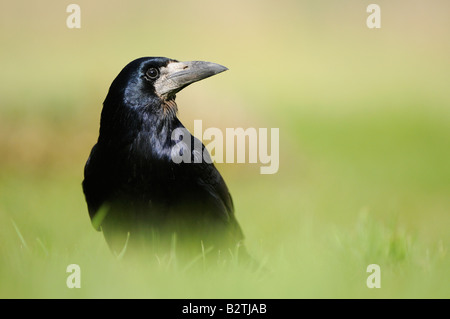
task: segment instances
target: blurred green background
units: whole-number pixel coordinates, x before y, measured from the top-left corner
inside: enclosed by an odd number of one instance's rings
[[[255,1],[75,1],[81,8],[81,29],[66,28],[68,1],[1,1],[0,8],[0,270],[0,298],[56,298],[128,297],[163,298],[412,298],[450,298],[450,25],[448,1],[375,1],[381,8],[381,29],[368,29],[366,25],[368,1],[325,1],[309,0]],[[112,80],[127,63],[140,56],[165,56],[180,60],[204,60],[223,64],[231,70],[196,84],[177,95],[180,119],[191,130],[195,119],[203,119],[203,127],[280,128],[280,168],[276,175],[259,175],[259,164],[218,164],[229,187],[249,249],[270,271],[254,272],[235,267],[191,271],[170,263],[158,264],[149,260],[119,261],[109,252],[102,235],[92,229],[81,188],[84,164],[97,136],[102,103]],[[80,264],[82,289],[66,288],[66,266],[73,263]],[[381,266],[381,289],[367,289],[367,265],[375,263]]]

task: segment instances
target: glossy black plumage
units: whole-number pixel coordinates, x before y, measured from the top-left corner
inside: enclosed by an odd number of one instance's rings
[[[112,250],[119,254],[127,242],[128,247],[144,247],[152,253],[164,253],[175,242],[180,249],[196,251],[213,247],[213,251],[221,251],[222,255],[230,252],[235,253],[243,241],[243,234],[235,218],[232,199],[223,178],[214,166],[203,159],[200,163],[175,163],[171,157],[175,144],[181,145],[179,140],[172,140],[172,133],[177,129],[185,129],[176,114],[175,94],[189,84],[225,70],[222,66],[204,62],[183,62],[160,57],[137,59],[128,64],[113,81],[103,105],[98,142],[93,147],[85,167],[85,177],[82,185],[94,227],[103,231],[106,239]],[[191,146],[196,138],[189,134],[183,137],[191,139]],[[239,251],[245,253],[245,249],[240,246]],[[193,149],[191,156],[197,155]]]

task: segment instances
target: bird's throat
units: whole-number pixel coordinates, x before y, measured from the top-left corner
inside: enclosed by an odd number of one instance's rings
[[[169,98],[164,100],[162,105],[164,114],[166,117],[170,117],[175,118],[178,110],[177,105],[175,101],[175,96]]]

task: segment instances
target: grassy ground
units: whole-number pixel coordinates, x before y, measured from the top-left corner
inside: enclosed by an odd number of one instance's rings
[[[193,298],[311,298],[320,297],[413,298],[450,298],[450,108],[449,22],[445,14],[449,5],[438,0],[432,8],[417,0],[396,4],[380,0],[383,20],[382,30],[369,30],[365,25],[365,5],[350,6],[350,1],[326,5],[310,1],[260,2],[211,4],[196,0],[185,4],[167,2],[150,5],[147,1],[137,1],[123,9],[119,1],[80,2],[83,21],[80,31],[65,28],[65,5],[46,0],[38,5],[18,1],[3,5],[1,39],[0,112],[0,298],[60,298],[100,297]],[[230,71],[186,89],[177,97],[182,121],[192,129],[194,119],[203,119],[203,127],[276,127],[280,129],[280,167],[277,175],[259,175],[259,165],[227,164],[218,165],[233,195],[237,216],[247,237],[247,245],[252,254],[265,265],[266,271],[253,271],[233,265],[204,268],[200,261],[188,269],[169,256],[159,261],[151,255],[131,260],[117,260],[109,251],[101,234],[92,229],[81,189],[82,169],[97,135],[101,103],[114,76],[129,61],[141,55],[163,55],[184,60],[209,60],[229,66]],[[66,268],[70,263],[81,266],[81,289],[68,289]],[[381,289],[368,289],[366,284],[368,264],[381,266]],[[171,12],[173,19],[167,20],[161,12]],[[28,9],[35,15],[23,15]]]

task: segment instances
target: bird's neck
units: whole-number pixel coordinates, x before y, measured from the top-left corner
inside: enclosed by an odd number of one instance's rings
[[[176,103],[175,100],[175,96],[169,98],[164,100],[162,103],[163,117],[169,118],[172,119],[176,118],[177,112],[178,112],[178,108]]]
[[[174,143],[172,140],[172,132],[177,128],[184,127],[177,118],[176,113],[177,108],[175,100],[169,100],[159,107],[153,108],[117,108],[112,112],[108,112],[105,108],[102,116],[98,143],[106,147],[112,151],[130,147],[145,156],[157,156],[170,154],[170,150]]]
[[[162,143],[170,144],[172,133],[175,129],[181,125],[180,121],[178,119],[175,114],[171,110],[163,111],[168,113],[164,114],[161,114],[157,116],[153,114],[147,114],[143,116],[141,124],[140,129],[138,130],[140,134],[145,134],[148,138],[155,139]]]

